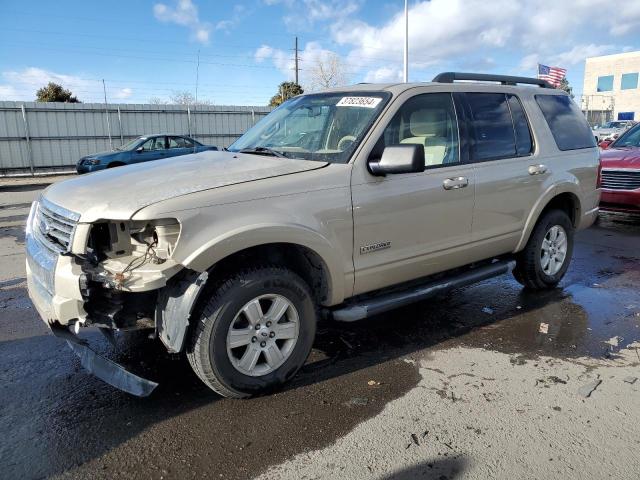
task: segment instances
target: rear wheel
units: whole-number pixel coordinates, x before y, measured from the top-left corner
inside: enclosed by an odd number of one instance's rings
[[[304,363],[311,349],[315,335],[317,317],[315,304],[308,286],[299,276],[287,269],[279,267],[264,267],[240,272],[233,275],[221,284],[206,303],[192,334],[187,353],[190,364],[202,381],[219,394],[227,397],[242,398],[268,391],[281,385],[291,378]]]
[[[533,231],[525,248],[518,256],[514,276],[525,287],[538,290],[552,288],[558,284],[565,274],[569,266],[573,250],[574,228],[567,214],[560,210],[551,210],[542,216]]]

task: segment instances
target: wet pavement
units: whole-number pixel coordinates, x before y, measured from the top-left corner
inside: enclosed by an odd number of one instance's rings
[[[0,462],[3,478],[38,478],[55,476],[79,478],[179,478],[190,477],[249,478],[299,453],[330,445],[363,421],[378,414],[387,403],[409,391],[421,379],[416,367],[403,359],[453,347],[479,347],[508,354],[515,363],[541,355],[562,358],[615,358],[618,350],[640,339],[640,220],[605,215],[596,227],[578,234],[573,263],[560,288],[540,294],[525,291],[507,276],[455,291],[436,300],[415,305],[356,324],[322,324],[309,362],[286,389],[273,395],[243,401],[220,399],[200,383],[182,357],[167,354],[160,345],[140,333],[119,336],[117,352],[96,331],[85,334],[97,350],[161,384],[151,397],[139,400],[116,390],[85,373],[66,344],[50,335],[31,307],[25,291],[22,225],[38,189],[0,189],[0,433]],[[540,323],[548,324],[548,333],[539,333]]]

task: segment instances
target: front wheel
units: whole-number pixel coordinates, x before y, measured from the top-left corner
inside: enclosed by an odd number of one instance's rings
[[[560,210],[551,210],[542,216],[535,227],[528,242],[523,251],[519,253],[514,274],[515,278],[523,285],[528,288],[537,290],[553,288],[558,284],[565,274],[569,266],[572,255],[574,236],[574,228],[567,214]]]
[[[308,285],[294,272],[280,267],[264,267],[243,271],[235,274],[221,284],[206,303],[191,335],[191,341],[187,351],[187,356],[192,367],[201,380],[220,395],[227,397],[241,398],[265,392],[280,386],[292,377],[305,362],[313,344],[317,318],[315,304]]]

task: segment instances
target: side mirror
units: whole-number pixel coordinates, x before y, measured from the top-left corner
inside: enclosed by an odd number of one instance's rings
[[[143,152],[144,151],[144,147],[143,146],[139,146],[141,147],[136,148],[136,152],[139,153]]]
[[[416,173],[425,171],[425,163],[424,146],[420,144],[402,144],[400,145],[392,145],[385,148],[379,161],[373,161],[369,162],[369,169],[373,175],[382,176],[389,174]]]

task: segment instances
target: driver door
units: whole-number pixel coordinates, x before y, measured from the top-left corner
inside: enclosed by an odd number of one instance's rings
[[[460,161],[459,134],[456,114],[451,93],[427,93],[413,96],[406,100],[385,128],[369,157],[370,161],[379,159],[385,146],[401,144],[423,144],[425,151],[425,171],[418,173],[392,174],[382,177],[363,172],[361,178],[354,174],[352,185],[354,228],[354,241],[355,295],[417,278],[466,264],[465,247],[470,241],[474,200],[475,181],[473,167]]]

